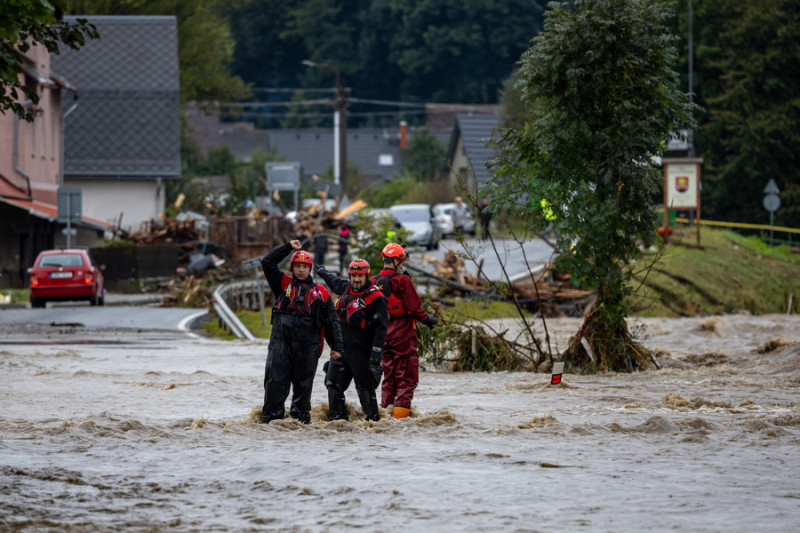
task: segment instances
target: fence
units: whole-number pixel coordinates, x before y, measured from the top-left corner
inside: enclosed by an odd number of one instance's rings
[[[800,229],[778,226],[773,226],[758,224],[713,221],[700,219],[692,222],[700,225],[713,226],[732,229],[734,228],[759,230],[761,239],[766,241],[770,239],[765,236],[765,232],[782,233],[787,233],[787,240],[775,239],[776,242],[783,243],[793,247],[793,235],[798,235],[794,241],[795,244],[800,241]],[[677,216],[674,220],[681,223],[690,223],[691,220]]]
[[[239,308],[254,309],[260,309],[264,321],[264,301],[268,299],[269,289],[268,284],[262,279],[231,282],[220,285],[213,293],[213,304],[221,325],[240,338],[251,340],[256,339],[243,323],[237,317],[234,310]]]

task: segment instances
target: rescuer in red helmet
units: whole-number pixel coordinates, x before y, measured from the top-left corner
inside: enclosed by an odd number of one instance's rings
[[[369,278],[370,265],[365,259],[354,259],[348,266],[349,281],[338,277],[329,272],[322,266],[318,266],[317,273],[334,293],[341,295],[335,306],[342,330],[345,350],[343,355],[327,362],[325,384],[328,390],[330,411],[329,420],[348,419],[345,401],[345,391],[353,379],[366,420],[378,421],[379,416],[376,392],[382,373],[381,363],[388,319],[386,299]]]
[[[275,297],[272,313],[272,331],[268,349],[264,379],[265,397],[260,420],[265,423],[285,417],[284,404],[291,386],[292,392],[290,416],[305,424],[310,422],[310,401],[314,376],[323,347],[323,339],[327,340],[333,357],[339,358],[344,348],[341,331],[329,292],[321,285],[314,282],[311,275],[313,263],[312,255],[303,249],[299,240],[294,240],[274,248],[262,258],[261,265],[268,283]],[[289,266],[291,275],[281,272],[278,264],[294,250]]]
[[[407,258],[406,250],[397,243],[389,243],[382,249],[383,267],[378,276],[373,276],[372,281],[387,298],[389,319],[383,353],[383,376],[381,406],[385,408],[392,404],[392,415],[396,418],[403,418],[409,416],[413,396],[419,380],[419,362],[417,348],[416,321],[420,321],[432,329],[436,324],[435,318],[428,315],[422,307],[421,300],[411,278],[407,275],[400,272],[400,267]]]

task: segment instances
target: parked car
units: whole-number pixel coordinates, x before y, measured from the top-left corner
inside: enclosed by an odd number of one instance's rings
[[[446,204],[437,204],[432,209],[434,216],[435,222],[439,229],[441,237],[445,237],[455,233],[455,228],[451,209],[448,213],[442,206]]]
[[[433,212],[437,219],[438,220],[441,213],[450,217],[450,221],[451,227],[450,231],[442,231],[442,235],[447,235],[455,233],[456,228],[453,219],[453,215],[455,207],[455,203],[443,203],[437,204],[433,207]],[[471,235],[475,236],[475,227],[476,221],[471,211],[467,206],[467,215],[464,226],[463,231]]]
[[[395,219],[410,233],[406,244],[424,246],[429,250],[438,249],[441,236],[440,230],[436,224],[435,220],[431,207],[427,204],[402,204],[391,206],[390,212]]]
[[[76,248],[63,248],[40,252],[33,265],[28,271],[30,275],[30,301],[32,307],[44,307],[48,301],[59,301],[88,300],[91,305],[104,305],[104,279],[101,268],[96,265],[86,249]]]

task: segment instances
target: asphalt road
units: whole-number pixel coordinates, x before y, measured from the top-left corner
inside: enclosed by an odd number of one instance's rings
[[[464,245],[453,239],[440,240],[439,250],[409,249],[409,262],[413,267],[421,268],[427,272],[433,272],[433,268],[429,261],[425,261],[425,256],[441,260],[449,250],[461,255],[469,272],[477,275],[480,264],[484,277],[493,281],[512,281],[528,275],[531,270],[536,270],[544,264],[553,262],[556,256],[551,246],[541,239],[535,239],[527,241],[522,244],[510,239],[495,239],[493,248],[491,241],[470,240],[465,241]]]
[[[26,325],[47,325],[64,327],[115,328],[161,330],[188,331],[193,320],[207,313],[205,309],[170,308],[123,306],[91,306],[75,303],[57,305],[49,304],[45,309],[19,308],[20,307],[0,309],[0,325],[11,325],[15,324]]]

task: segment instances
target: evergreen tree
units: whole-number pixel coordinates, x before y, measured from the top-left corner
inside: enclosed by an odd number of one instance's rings
[[[626,324],[626,298],[630,292],[628,263],[640,254],[640,244],[647,246],[654,242],[656,219],[650,199],[664,181],[650,159],[663,150],[669,133],[687,125],[689,106],[685,93],[677,87],[678,76],[672,69],[677,57],[669,30],[669,0],[577,0],[573,11],[565,4],[549,3],[544,29],[536,38],[533,46],[523,54],[518,75],[523,100],[532,118],[520,129],[505,129],[500,146],[503,151],[496,174],[506,181],[494,191],[499,204],[531,224],[545,225],[541,200],[545,198],[556,217],[559,247],[563,250],[557,261],[585,286],[598,289],[596,302],[563,357],[574,369],[624,370],[651,364],[646,350],[631,339]],[[587,352],[581,341],[585,337],[591,352]]]

